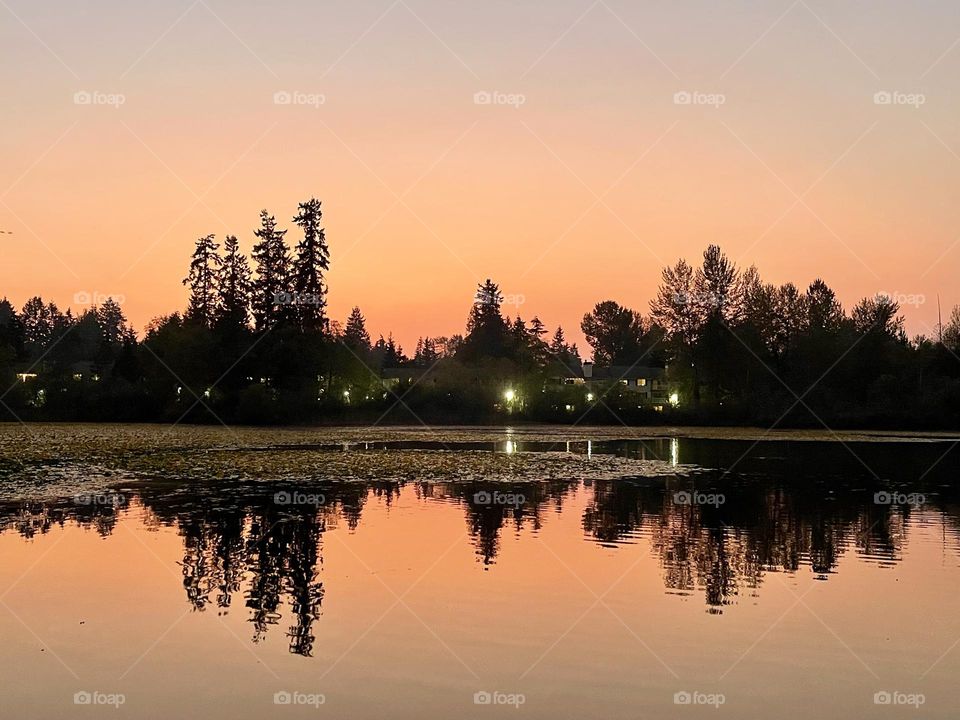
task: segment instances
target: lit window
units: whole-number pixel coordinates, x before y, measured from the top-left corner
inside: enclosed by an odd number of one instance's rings
[[[642,387],[646,386],[647,382],[648,381],[644,378],[639,378],[641,379],[637,379],[637,385],[638,387]]]

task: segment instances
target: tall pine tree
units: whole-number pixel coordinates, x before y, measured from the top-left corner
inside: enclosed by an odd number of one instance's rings
[[[53,331],[53,319],[51,315],[51,305],[47,305],[38,295],[27,301],[22,308],[20,316],[24,331],[24,340],[34,353],[47,346]]]
[[[369,351],[371,348],[369,334],[365,326],[365,319],[359,307],[354,307],[346,323],[343,335],[343,343],[355,351]]]
[[[252,282],[251,308],[257,331],[264,331],[274,326],[278,321],[287,316],[292,298],[290,282],[291,268],[289,253],[284,238],[287,231],[277,229],[275,217],[263,209],[260,214],[261,226],[254,233],[259,240],[253,247],[252,256],[256,264],[257,278]]]
[[[503,298],[498,285],[488,278],[484,283],[479,285],[467,322],[467,334],[459,352],[468,360],[476,360],[482,357],[503,357],[509,352],[510,336],[508,324],[500,312]]]
[[[110,296],[101,305],[94,310],[97,323],[99,327],[102,343],[110,348],[117,349],[122,344],[132,342],[135,338],[135,333],[128,323],[119,303]]]
[[[190,296],[186,316],[190,320],[210,328],[216,316],[217,302],[217,278],[222,261],[217,251],[219,246],[214,240],[215,235],[211,234],[197,240],[188,275],[182,282],[190,287]]]
[[[537,315],[531,321],[529,331],[529,345],[534,360],[537,364],[542,366],[546,364],[549,359],[549,346],[542,338],[547,332],[543,323]]]
[[[561,326],[558,326],[549,345],[549,355],[552,361],[559,366],[561,372],[577,372],[581,366],[581,360],[576,345],[567,344],[564,332]]]
[[[296,247],[296,255],[293,266],[293,287],[296,297],[296,315],[302,330],[309,332],[323,331],[325,327],[326,288],[324,281],[324,274],[329,268],[329,249],[326,242],[324,230],[321,226],[322,216],[321,201],[314,197],[307,201],[299,204],[299,212],[292,220],[303,230],[303,237]]]
[[[224,243],[224,253],[223,262],[218,277],[218,321],[222,324],[234,326],[245,327],[248,321],[250,296],[252,285],[250,268],[246,257],[240,252],[238,239],[234,236],[227,236]]]

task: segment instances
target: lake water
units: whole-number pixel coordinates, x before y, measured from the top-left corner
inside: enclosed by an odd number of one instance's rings
[[[960,712],[960,455],[954,438],[733,431],[678,431],[612,428],[296,429],[277,430],[132,426],[0,426],[0,716],[14,718],[114,717],[153,718],[824,718],[957,717]]]

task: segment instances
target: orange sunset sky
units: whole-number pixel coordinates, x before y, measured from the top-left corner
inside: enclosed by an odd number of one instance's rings
[[[847,310],[863,295],[898,293],[910,333],[934,334],[939,292],[945,314],[959,301],[960,207],[960,6],[955,2],[817,1],[531,1],[347,0],[330,2],[189,0],[149,3],[0,1],[0,157],[0,291],[18,305],[34,294],[79,310],[82,298],[120,294],[125,312],[140,332],[152,317],[184,307],[187,260],[198,235],[235,233],[249,252],[260,208],[268,208],[288,227],[298,201],[314,195],[323,200],[331,262],[329,314],[342,322],[352,305],[361,305],[373,335],[392,331],[409,352],[418,336],[461,333],[476,283],[489,276],[524,303],[504,311],[562,326],[583,346],[578,319],[597,301],[609,298],[646,312],[662,267],[682,256],[696,261],[707,243],[718,243],[743,266],[757,264],[767,281],[806,284],[819,275],[836,289]]]

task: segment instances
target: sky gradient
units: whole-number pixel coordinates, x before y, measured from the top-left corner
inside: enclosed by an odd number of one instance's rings
[[[767,281],[805,285],[820,275],[835,289],[848,310],[862,296],[883,292],[900,295],[909,333],[934,334],[939,292],[945,315],[959,302],[960,176],[960,7],[954,2],[627,2],[623,0],[471,3],[428,0],[235,2],[178,0],[160,4],[1,1],[0,72],[4,109],[0,116],[0,224],[0,291],[18,305],[34,294],[79,310],[84,299],[117,294],[138,332],[152,317],[185,307],[186,291],[180,283],[197,236],[235,234],[249,253],[260,208],[268,208],[288,228],[298,202],[314,195],[322,199],[331,254],[329,313],[340,321],[359,303],[373,335],[390,331],[411,351],[418,335],[462,332],[475,284],[490,276],[519,304],[504,311],[562,326],[582,344],[578,319],[596,302],[608,298],[647,312],[663,266],[681,257],[696,262],[707,243],[718,243],[744,267],[755,263]],[[520,96],[523,104],[476,103],[478,91]]]

